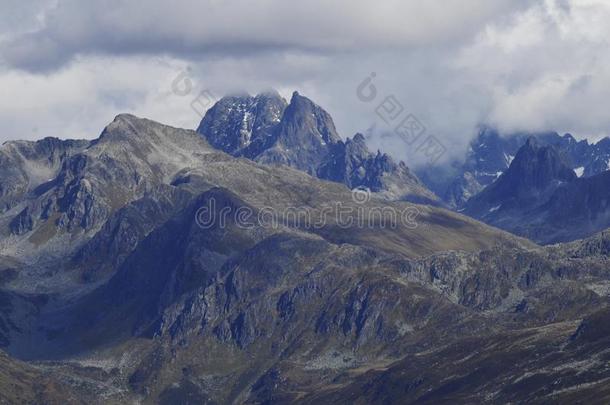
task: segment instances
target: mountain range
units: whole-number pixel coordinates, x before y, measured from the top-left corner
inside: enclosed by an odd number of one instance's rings
[[[584,237],[610,226],[610,209],[608,205],[610,194],[610,172],[606,171],[589,177],[578,177],[567,161],[553,145],[540,146],[535,138],[531,138],[520,148],[510,166],[497,180],[467,201],[464,209],[465,213],[493,225],[542,243],[549,243],[572,240]]]
[[[273,91],[254,96],[244,95],[224,97],[208,110],[197,130],[214,147],[234,156],[248,158],[260,163],[276,165],[281,164],[290,166],[322,179],[343,183],[350,188],[364,187],[390,199],[432,203],[438,200],[435,194],[428,190],[403,162],[395,162],[388,154],[373,153],[368,149],[363,134],[358,134],[343,141],[337,132],[331,116],[323,109],[307,98],[294,92],[289,104],[277,92]]]
[[[603,231],[573,242],[542,246],[444,207],[407,166],[381,153],[370,153],[361,134],[342,141],[328,113],[296,92],[288,103],[273,91],[255,96],[226,96],[207,112],[197,131],[175,128],[127,114],[118,115],[94,141],[47,139],[4,143],[0,152],[0,401],[8,403],[200,404],[241,403],[454,403],[609,402],[608,327],[610,316],[609,232]],[[508,204],[490,212],[529,219],[525,205],[549,212],[605,208],[576,200],[604,190],[605,173],[579,178],[559,149],[529,138],[497,179],[465,204],[465,211],[476,217],[499,204]],[[398,214],[402,220],[386,223],[383,214]],[[503,225],[503,216],[482,218]],[[349,222],[332,210],[351,213]]]
[[[589,177],[607,171],[610,167],[610,138],[605,138],[595,143],[591,144],[586,140],[577,141],[571,134],[560,135],[556,132],[530,133],[518,133],[502,134],[490,127],[482,127],[476,137],[471,141],[466,155],[463,160],[455,160],[446,165],[424,166],[419,168],[415,171],[429,189],[436,193],[447,205],[455,209],[461,209],[470,198],[498,179],[501,174],[506,171],[520,148],[526,143],[529,138],[535,138],[540,145],[553,145],[564,159],[566,164],[575,171],[578,177]]]

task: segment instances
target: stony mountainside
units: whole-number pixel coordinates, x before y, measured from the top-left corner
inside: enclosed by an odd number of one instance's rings
[[[8,402],[41,403],[329,403],[516,402],[573,401],[578,398],[607,399],[607,318],[610,289],[610,236],[606,231],[580,242],[541,247],[462,215],[437,207],[390,200],[374,194],[370,200],[358,201],[342,181],[324,181],[294,168],[236,158],[214,148],[195,131],[176,129],[129,115],[120,115],[96,139],[65,154],[52,169],[41,190],[33,181],[1,216],[0,289],[0,344],[7,356],[0,355],[0,398]],[[533,175],[522,187],[539,187],[569,175],[549,152],[536,152],[537,162],[548,169],[527,168]],[[360,136],[345,142],[353,155],[363,152]],[[383,213],[407,217],[390,223]],[[356,167],[359,162],[344,158],[345,166]],[[339,208],[348,217],[335,215]]]
[[[16,141],[6,142],[0,149],[0,199],[0,212],[4,212],[15,206],[26,193],[33,192],[38,186],[44,188],[44,184],[51,180],[65,160],[86,147],[88,141],[71,140],[63,141],[56,138],[45,138],[37,142],[27,141]]]
[[[228,96],[223,98],[211,108],[207,112],[196,132],[204,134],[209,143],[214,147],[235,156],[242,156],[253,158],[259,155],[271,146],[275,141],[274,130],[279,123],[287,106],[286,102],[276,91],[262,93],[254,97],[248,95]]]
[[[572,240],[588,236],[610,226],[610,212],[608,204],[610,185],[610,177],[608,171],[589,177],[578,177],[571,168],[566,158],[553,146],[540,146],[534,138],[530,138],[519,151],[508,169],[493,183],[467,202],[464,212],[488,223],[540,242],[547,243]]]
[[[504,209],[519,209],[537,204],[546,199],[560,184],[575,180],[577,176],[567,163],[553,146],[540,146],[534,138],[530,138],[519,151],[509,167],[499,178],[468,202],[466,212],[474,213],[474,210],[485,210],[502,204],[502,206],[490,211],[494,212]],[[483,203],[484,207],[478,208],[479,204]]]
[[[84,243],[102,228],[111,215],[124,206],[158,190],[159,186],[170,183],[174,176],[185,167],[200,159],[202,154],[213,152],[205,142],[193,132],[191,137],[183,136],[184,131],[159,125],[127,115],[120,115],[106,128],[98,139],[85,143],[77,142],[78,148],[64,153],[51,152],[48,157],[20,154],[20,162],[9,161],[5,164],[23,177],[6,178],[7,185],[18,181],[25,185],[22,190],[7,194],[12,199],[11,208],[5,211],[0,218],[0,234],[3,238],[0,248],[0,254],[15,257],[18,261],[28,263],[52,261],[54,257],[61,258]],[[49,140],[42,140],[30,147],[35,150],[44,150],[44,144]],[[40,166],[39,160],[44,162],[44,175],[29,168]],[[5,144],[2,148],[4,153],[12,152],[14,144]],[[72,141],[52,141],[58,145],[73,145]]]
[[[439,167],[423,167],[418,169],[417,174],[427,186],[445,201],[452,208],[461,209],[468,200],[496,180],[510,165],[518,150],[526,143],[529,138],[534,137],[540,145],[553,145],[579,177],[589,177],[606,171],[610,166],[610,139],[606,138],[592,145],[586,140],[578,141],[570,134],[560,135],[556,132],[501,134],[497,131],[484,126],[471,142],[466,156],[463,161],[454,161],[450,165]]]
[[[370,152],[362,135],[358,134],[343,141],[337,132],[331,116],[319,106],[295,92],[289,104],[274,91],[253,97],[248,95],[224,97],[206,113],[197,131],[213,146],[234,156],[244,156],[260,163],[290,166],[323,179],[344,183],[349,187],[365,187],[392,200],[407,200],[417,202],[434,202],[438,198],[425,187],[403,162],[396,163],[388,154]]]
[[[9,357],[4,352],[0,351],[0,402],[4,404],[74,404],[83,403],[87,401],[95,400],[95,394],[77,393],[69,384],[61,383],[55,374],[57,370],[50,371],[44,367],[33,366]]]
[[[339,202],[354,206],[350,191],[342,184],[319,181],[300,171],[284,167],[273,168],[242,159],[236,159],[213,148],[196,132],[172,128],[128,115],[119,115],[102,133],[98,139],[80,145],[78,150],[63,155],[45,175],[43,180],[27,176],[23,182],[30,185],[23,193],[14,196],[13,207],[0,215],[0,247],[1,281],[10,288],[35,293],[79,291],[73,285],[86,280],[92,287],[110,277],[147,235],[186,207],[196,196],[213,187],[224,187],[259,208],[305,207],[320,216],[332,203]],[[441,209],[418,206],[417,215],[421,223],[430,228],[385,227],[377,232],[365,229],[345,234],[334,215],[325,220],[325,226],[314,231],[334,240],[370,241],[374,245],[412,255],[427,254],[434,251],[463,246],[468,249],[476,249],[510,238],[466,218]],[[449,223],[469,235],[458,244],[457,231],[445,232],[443,223]],[[392,244],[384,243],[377,237],[383,234],[391,235]],[[397,210],[411,206],[397,203]],[[20,164],[27,168],[32,162],[25,161]],[[27,174],[27,170],[19,166],[16,170]]]

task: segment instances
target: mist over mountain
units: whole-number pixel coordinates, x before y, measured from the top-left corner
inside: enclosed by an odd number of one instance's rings
[[[578,177],[589,177],[608,170],[610,163],[610,140],[606,137],[595,143],[590,143],[586,140],[577,141],[571,134],[560,135],[555,132],[525,132],[509,134],[502,134],[490,127],[482,127],[477,136],[472,139],[466,156],[446,164],[420,167],[415,170],[424,183],[451,207],[460,210],[469,199],[498,179],[500,175],[506,171],[520,148],[526,143],[529,138],[535,138],[540,145],[552,145],[560,154],[568,166],[574,170]]]
[[[554,145],[540,146],[535,138],[529,138],[524,146],[520,148],[506,171],[495,181],[476,195],[467,201],[463,212],[491,224],[542,243],[568,241],[584,237],[608,227],[610,215],[607,192],[610,188],[608,181],[610,172],[606,171],[589,177],[580,177],[572,170],[568,161]]]

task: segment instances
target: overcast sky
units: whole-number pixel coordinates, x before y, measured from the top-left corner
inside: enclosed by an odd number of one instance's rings
[[[385,97],[394,95],[408,113],[412,113],[457,156],[482,122],[507,131],[555,130],[594,140],[610,132],[610,115],[606,104],[610,94],[610,0],[318,0],[302,1],[280,0],[149,0],[145,2],[118,0],[0,0],[0,140],[40,138],[46,136],[94,138],[117,113],[128,112],[175,126],[195,129],[201,117],[190,106],[201,89],[218,96],[241,90],[252,93],[272,87],[288,98],[295,89],[329,110],[343,137],[366,131],[374,135],[370,142],[407,161],[415,159],[404,144],[390,144],[375,135],[392,130],[374,114],[377,106]],[[372,102],[362,102],[355,90],[373,71],[378,97]],[[187,72],[193,90],[184,87]],[[183,85],[178,92],[172,90],[172,83]]]

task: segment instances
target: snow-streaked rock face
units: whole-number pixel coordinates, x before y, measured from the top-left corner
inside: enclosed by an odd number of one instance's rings
[[[553,146],[540,146],[534,138],[530,138],[518,152],[515,158],[506,172],[490,186],[473,199],[467,211],[475,207],[475,203],[483,203],[495,206],[501,202],[505,208],[512,207],[519,208],[523,204],[533,200],[537,200],[561,183],[573,181],[577,177],[566,161]]]
[[[444,200],[451,208],[461,209],[469,199],[496,180],[500,174],[507,170],[519,148],[525,144],[528,138],[533,137],[542,145],[552,145],[559,151],[566,160],[567,165],[578,172],[579,177],[588,177],[607,171],[610,163],[610,138],[605,138],[596,143],[591,144],[586,140],[577,141],[571,134],[560,135],[556,132],[501,134],[490,127],[483,127],[477,135],[471,142],[465,157],[462,161],[455,161],[445,167],[423,167],[417,170],[417,174],[427,186]]]
[[[557,148],[551,145],[542,146],[532,136],[519,151],[509,167],[497,180],[466,203],[464,212],[488,223],[543,243],[547,243],[573,240],[584,237],[610,226],[610,175],[608,171],[589,177],[580,177],[571,168],[565,155]]]
[[[275,141],[275,129],[279,123],[287,104],[285,100],[276,91],[265,92],[254,97],[247,95],[240,95],[224,97],[207,112],[197,131],[204,134],[209,143],[216,148],[224,151],[235,156],[255,157]]]
[[[244,156],[264,164],[290,166],[322,179],[343,183],[349,187],[365,187],[382,194],[389,199],[433,202],[438,198],[423,185],[403,162],[396,163],[389,155],[369,152],[363,135],[357,134],[354,138],[343,141],[337,132],[332,118],[325,110],[297,92],[294,92],[289,104],[285,104],[277,93],[268,93],[255,96],[235,96],[222,98],[206,115],[197,130],[215,147],[235,156]]]

